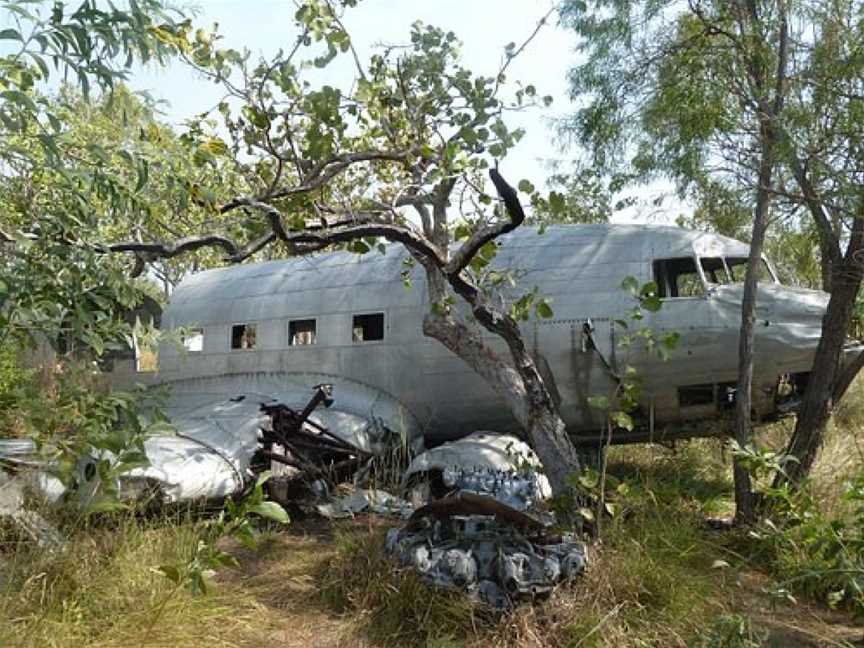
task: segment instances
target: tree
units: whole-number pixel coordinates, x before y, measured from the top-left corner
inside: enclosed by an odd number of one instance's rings
[[[202,205],[216,222],[193,237],[105,242],[104,251],[132,253],[144,263],[209,247],[220,248],[228,262],[241,262],[272,246],[281,254],[301,255],[341,245],[356,253],[373,253],[382,239],[405,246],[414,262],[424,267],[430,303],[422,329],[467,363],[505,399],[541,459],[554,490],[564,492],[568,476],[579,468],[577,453],[532,356],[524,344],[519,324],[533,313],[550,317],[551,307],[534,291],[501,305],[486,269],[497,250],[496,239],[521,225],[525,218],[518,194],[497,172],[497,165],[523,134],[506,126],[506,112],[549,103],[530,85],[521,86],[511,102],[500,98],[508,67],[523,46],[507,45],[503,64],[495,76],[478,76],[459,64],[456,34],[415,22],[409,45],[384,47],[364,66],[354,50],[339,13],[354,0],[337,4],[321,0],[302,1],[295,16],[299,34],[289,50],[269,60],[253,62],[248,54],[220,48],[218,34],[187,28],[154,32],[170,47],[179,50],[189,64],[224,87],[227,97],[217,108],[229,140],[224,144],[202,115],[188,134],[215,156],[234,159],[248,190],[221,204],[207,198]],[[327,67],[339,54],[352,57],[356,76],[350,89],[318,83],[314,70]],[[502,353],[484,340],[477,325],[502,339],[507,351]],[[498,205],[484,188],[487,171],[502,202]],[[215,194],[215,182],[199,190]],[[538,33],[545,19],[538,24],[528,41]],[[523,181],[519,186],[530,192],[530,183]]]
[[[743,0],[726,3],[704,1],[619,3],[608,0],[564,2],[564,19],[582,37],[587,59],[571,73],[572,92],[586,101],[566,127],[591,152],[598,166],[627,181],[643,181],[662,175],[676,179],[681,195],[693,197],[721,193],[740,207],[742,187],[759,215],[773,195],[775,216],[797,233],[816,232],[822,259],[822,278],[831,295],[820,342],[789,450],[798,460],[789,475],[796,482],[809,471],[833,405],[864,362],[863,357],[841,369],[840,357],[861,281],[862,212],[860,135],[852,125],[861,113],[863,61],[859,54],[861,3],[853,0],[786,3],[781,0]],[[746,316],[742,328],[742,347],[747,339]]]
[[[141,293],[124,275],[124,264],[101,256],[92,246],[82,244],[88,235],[112,226],[121,228],[119,214],[144,213],[148,203],[141,191],[148,174],[148,160],[136,155],[135,139],[104,138],[102,144],[82,135],[88,126],[79,112],[87,103],[74,98],[69,90],[54,98],[37,90],[56,75],[77,85],[86,99],[94,87],[111,94],[135,62],[166,61],[173,50],[154,34],[153,27],[170,32],[175,26],[158,0],[131,2],[126,10],[87,0],[71,11],[65,3],[42,4],[20,0],[2,0],[0,10],[11,26],[0,31],[0,39],[12,45],[11,53],[0,57],[0,182],[4,188],[0,218],[0,340],[26,342],[37,332],[55,339],[61,331],[74,342],[99,352],[129,334],[120,312],[140,301]],[[95,214],[110,214],[101,223],[95,222]]]
[[[531,194],[532,213],[528,221],[541,227],[554,223],[584,224],[593,223],[608,223],[613,210],[611,188],[590,168],[577,168],[571,173],[555,173],[546,182],[552,189],[546,197],[533,190],[533,186],[524,186]],[[631,203],[627,199],[615,204],[615,209],[621,209]]]
[[[0,279],[5,287],[3,301],[15,307],[0,310],[0,330],[4,339],[22,341],[38,333],[62,351],[87,349],[97,355],[129,346],[130,329],[125,313],[136,308],[147,296],[161,298],[150,279],[158,279],[166,291],[192,268],[221,264],[220,256],[206,249],[185,257],[151,263],[147,278],[130,280],[128,263],[121,258],[109,258],[90,245],[66,245],[75,241],[133,236],[142,239],[168,235],[181,236],[196,229],[209,214],[192,201],[198,187],[220,180],[219,189],[234,190],[240,180],[228,163],[203,154],[196,144],[188,143],[155,118],[153,102],[131,93],[120,83],[109,94],[88,100],[69,86],[46,99],[44,104],[61,126],[56,137],[65,157],[62,168],[53,167],[40,143],[26,132],[10,135],[6,143],[20,154],[7,162],[5,173],[0,174],[0,230],[17,234],[15,250],[0,262]],[[86,178],[96,173],[93,184],[75,179]],[[160,215],[171,212],[173,218],[167,223]],[[93,219],[95,213],[107,214],[105,218]],[[133,275],[144,269],[139,264]]]

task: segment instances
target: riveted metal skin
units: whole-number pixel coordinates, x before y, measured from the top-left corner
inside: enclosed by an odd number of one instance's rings
[[[259,393],[294,407],[302,407],[315,384],[332,383],[336,402],[326,415],[377,419],[391,429],[433,445],[481,429],[508,431],[516,427],[505,403],[463,362],[422,332],[422,320],[429,307],[421,268],[411,270],[412,288],[403,286],[406,254],[401,246],[389,245],[384,253],[353,254],[340,252],[198,272],[181,282],[162,317],[162,326],[200,328],[205,332],[201,351],[187,353],[168,343],[159,350],[159,374],[148,376],[120,367],[115,373],[117,383],[148,380],[173,386],[169,410],[176,415],[239,393]],[[736,374],[742,286],[736,283],[712,284],[699,264],[702,259],[746,258],[750,247],[727,237],[666,226],[634,225],[551,226],[544,231],[525,226],[501,239],[494,266],[514,272],[519,280],[514,295],[536,287],[551,301],[554,317],[524,323],[525,338],[540,361],[572,435],[585,441],[597,440],[604,414],[588,405],[590,396],[609,394],[615,387],[612,369],[632,364],[643,379],[641,427],[629,437],[620,434],[619,441],[661,438],[671,430],[686,429],[689,421],[719,416],[727,408]],[[809,372],[827,302],[826,293],[783,286],[773,280],[759,284],[753,409],[760,418],[779,413],[777,388],[779,377]],[[627,320],[634,299],[620,286],[624,277],[633,276],[642,284],[655,279],[656,260],[692,259],[699,272],[703,295],[665,298],[659,312],[646,314],[640,325],[652,328],[658,336],[675,330],[681,337],[668,362],[641,351],[623,351],[619,346],[621,330],[614,320]],[[353,315],[383,313],[384,333],[382,340],[358,341],[352,327]],[[315,344],[291,345],[289,338],[290,321],[315,319]],[[231,327],[243,323],[256,324],[255,348],[231,350]],[[488,343],[499,352],[507,353],[501,342],[489,334]],[[585,340],[589,329],[593,344]]]

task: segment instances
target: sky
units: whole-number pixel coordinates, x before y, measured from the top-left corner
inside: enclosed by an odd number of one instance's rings
[[[494,76],[501,65],[505,46],[510,42],[522,43],[534,30],[538,22],[552,7],[551,0],[362,0],[357,7],[347,11],[343,20],[362,61],[368,60],[378,44],[408,43],[412,23],[417,20],[453,31],[460,38],[465,65],[477,73]],[[547,174],[546,164],[555,158],[568,157],[553,146],[551,120],[568,109],[566,73],[573,60],[574,37],[557,26],[554,17],[508,69],[511,96],[516,78],[535,85],[539,95],[552,95],[556,100],[549,109],[509,116],[508,122],[526,129],[526,136],[506,162],[505,177],[528,178],[539,185]],[[255,55],[271,56],[280,48],[289,48],[293,43],[293,25],[294,3],[289,0],[200,0],[195,5],[199,11],[195,23],[208,27],[215,21],[224,37],[222,45],[238,49],[247,48]],[[131,85],[136,89],[149,91],[157,98],[167,100],[166,117],[174,123],[217,104],[221,96],[219,86],[195,77],[193,71],[177,63],[168,69],[152,67],[133,76]],[[339,58],[324,71],[322,82],[345,87],[353,80],[353,67],[347,55]]]
[[[419,20],[454,32],[462,42],[463,63],[477,74],[495,75],[502,64],[505,45],[511,42],[522,44],[554,4],[551,0],[362,0],[357,7],[348,10],[343,20],[361,59],[366,61],[378,45],[408,42],[412,22]],[[555,99],[550,107],[509,115],[508,124],[525,128],[526,135],[501,165],[502,173],[514,184],[525,177],[541,188],[555,161],[565,168],[574,153],[562,150],[553,126],[555,119],[573,110],[568,94],[567,72],[578,60],[576,36],[557,24],[554,14],[537,36],[510,66],[507,73],[510,93],[514,92],[517,80],[535,85],[539,96],[550,95]],[[193,23],[206,27],[218,22],[223,45],[237,49],[249,48],[253,55],[272,56],[275,52],[292,44],[294,4],[291,0],[200,0],[192,5],[198,13]],[[219,86],[197,77],[191,69],[179,63],[167,68],[151,67],[135,72],[130,85],[167,102],[163,109],[166,120],[179,125],[187,117],[212,108],[223,97]],[[664,208],[630,208],[613,216],[616,222],[672,222],[684,207],[675,200],[667,200]],[[348,56],[343,56],[326,69],[322,81],[345,88],[353,78],[353,68]],[[638,190],[640,201],[646,203],[670,189],[661,184]]]
[[[412,23],[419,20],[454,32],[462,43],[463,64],[476,73],[494,77],[502,63],[506,44],[513,42],[520,46],[532,33],[543,16],[556,4],[555,0],[361,0],[356,7],[348,10],[343,20],[361,59],[366,61],[380,44],[408,43]],[[556,162],[564,172],[576,154],[563,148],[553,126],[556,119],[575,110],[568,94],[567,71],[579,62],[576,35],[558,25],[555,14],[509,67],[503,97],[512,97],[518,81],[536,86],[538,96],[553,96],[552,106],[507,115],[508,125],[525,129],[526,135],[501,164],[502,174],[514,185],[524,178],[543,188]],[[194,9],[194,25],[208,29],[217,22],[224,46],[240,50],[249,49],[254,57],[271,57],[280,49],[293,45],[295,3],[291,0],[179,0],[182,6]],[[163,119],[179,127],[189,117],[213,108],[224,96],[220,86],[203,79],[179,60],[165,68],[155,65],[134,69],[128,85],[162,101]],[[613,215],[614,222],[670,222],[690,208],[671,196],[671,186],[662,183],[636,189],[615,197],[637,196],[639,204]],[[350,56],[342,55],[322,72],[322,82],[348,89],[355,75]],[[655,197],[667,196],[660,207],[652,206]],[[10,18],[0,15],[0,28]]]

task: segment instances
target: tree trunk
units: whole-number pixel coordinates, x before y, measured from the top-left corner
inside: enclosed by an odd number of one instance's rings
[[[777,123],[783,109],[786,90],[786,79],[788,36],[785,2],[778,0],[777,9],[779,46],[774,77],[769,77],[769,63],[758,49],[745,56],[743,63],[750,76],[750,84],[755,93],[756,113],[759,128],[758,139],[760,154],[753,229],[742,300],[742,318],[739,339],[739,359],[735,419],[735,439],[742,448],[751,444],[752,430],[752,389],[756,312],[757,286],[770,202],[777,143],[782,135]],[[749,522],[755,518],[750,475],[736,457],[733,462],[736,505],[736,521]],[[754,2],[746,4],[747,10],[739,14],[739,29],[742,36],[765,38],[767,30]]]
[[[861,266],[854,260],[832,271],[832,292],[823,321],[822,333],[814,359],[814,363],[794,431],[786,452],[797,460],[788,464],[785,476],[779,473],[775,478],[774,487],[790,482],[795,487],[808,475],[823,442],[825,429],[835,402],[835,391],[842,352],[846,337],[847,328],[862,280]],[[851,255],[847,252],[847,260]]]
[[[766,192],[760,188],[753,228],[753,235],[745,278],[742,305],[742,317],[739,340],[738,380],[736,394],[735,425],[735,439],[740,447],[744,448],[751,444],[752,436],[752,387],[755,335],[757,284],[759,268],[766,227],[768,199]],[[747,522],[754,520],[754,509],[750,475],[738,459],[733,458],[733,473],[736,508],[736,521]]]
[[[739,338],[738,379],[736,394],[735,425],[735,438],[739,446],[744,448],[752,443],[752,389],[758,276],[762,262],[762,252],[767,225],[773,169],[773,152],[777,137],[767,117],[760,126],[760,136],[762,141],[756,205],[750,249],[745,277],[742,301],[742,318]],[[733,458],[733,472],[736,508],[736,520],[740,522],[751,522],[755,516],[750,475],[738,459]]]
[[[488,383],[508,404],[515,419],[527,434],[529,442],[542,464],[553,491],[556,495],[564,493],[569,489],[568,477],[580,470],[580,461],[575,447],[567,433],[566,427],[532,357],[525,347],[520,330],[512,318],[496,313],[480,304],[472,303],[473,311],[476,318],[483,327],[501,337],[507,345],[511,356],[509,362],[484,343],[477,332],[456,319],[453,315],[430,311],[424,319],[423,330],[425,335],[437,340],[466,363]],[[425,265],[431,303],[440,303],[446,295],[446,281],[440,271]]]

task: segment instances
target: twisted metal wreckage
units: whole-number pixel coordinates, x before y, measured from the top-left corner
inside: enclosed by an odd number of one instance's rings
[[[518,429],[506,403],[467,365],[421,331],[429,300],[421,268],[406,266],[407,251],[388,245],[382,254],[357,255],[339,252],[211,270],[190,275],[176,288],[165,311],[148,314],[161,329],[183,331],[182,345],[166,342],[159,347],[159,373],[145,372],[137,349],[113,356],[112,382],[121,388],[137,383],[171,387],[166,411],[177,433],[150,437],[144,444],[150,465],[120,477],[120,491],[128,496],[152,496],[165,503],[222,499],[243,493],[262,470],[274,469],[273,494],[284,499],[303,483],[306,492],[326,499],[317,510],[331,516],[367,509],[411,514],[405,526],[390,533],[388,547],[433,583],[457,585],[495,604],[522,594],[538,594],[584,569],[584,548],[570,539],[553,537],[530,509],[549,492],[530,449],[516,437],[476,431]],[[518,229],[501,237],[491,268],[511,271],[518,279],[513,296],[534,288],[554,303],[554,317],[524,323],[521,331],[574,441],[584,447],[597,445],[606,414],[590,406],[591,396],[613,393],[624,366],[631,366],[644,378],[633,431],[616,431],[611,442],[664,441],[706,432],[691,422],[722,416],[734,404],[737,358],[727,350],[738,346],[743,271],[750,247],[722,236],[662,226],[588,225]],[[752,408],[761,421],[793,412],[809,377],[828,297],[824,292],[781,286],[767,258],[759,286]],[[681,337],[668,362],[637,348],[620,349],[617,321],[628,319],[634,303],[620,285],[625,276],[656,284],[662,309],[645,313],[641,325],[659,334],[676,331]],[[357,491],[347,500],[327,501],[334,484],[350,479],[360,484],[379,458],[398,445],[417,454],[405,475],[402,492],[413,504],[377,491]],[[35,447],[19,440],[0,442],[0,460],[6,467],[29,468],[29,484],[51,500],[62,496],[62,485],[35,458]],[[21,486],[0,485],[0,508],[15,509]],[[499,339],[484,339],[496,353],[507,354]],[[860,345],[849,344],[846,357],[859,353]],[[82,480],[96,471],[81,465]],[[405,291],[406,272],[414,287]]]
[[[433,586],[457,588],[482,601],[499,608],[511,605],[517,599],[548,594],[555,584],[571,580],[586,568],[585,546],[569,537],[549,533],[551,519],[532,516],[528,511],[552,494],[535,454],[517,437],[480,432],[417,455],[405,473],[401,491],[420,506],[379,490],[358,490],[342,500],[328,497],[334,486],[349,481],[361,481],[377,456],[402,444],[385,430],[369,430],[347,439],[311,417],[319,406],[330,407],[334,400],[331,385],[319,385],[302,411],[244,393],[181,423],[176,435],[153,437],[146,442],[150,466],[132,470],[121,478],[120,497],[140,499],[146,495],[165,503],[197,499],[199,493],[230,492],[229,480],[249,486],[255,475],[276,466],[284,467],[267,483],[271,497],[283,503],[314,500],[319,513],[331,519],[368,511],[407,519],[405,525],[389,530],[386,548],[404,564],[413,567]],[[6,516],[45,548],[62,546],[62,537],[36,513],[25,508],[24,487],[35,488],[43,497],[57,501],[65,490],[29,440],[0,441],[0,465],[19,472],[23,478],[15,479],[0,471],[0,516]],[[226,453],[224,439],[201,433],[200,420],[208,420],[207,430],[228,432],[231,437],[244,436],[255,440],[255,448],[244,469],[239,461],[253,446],[239,442],[232,456]],[[78,467],[80,481],[99,479],[91,468],[101,457],[93,456]],[[234,420],[253,421],[245,414],[257,408],[261,416],[254,419],[260,427],[230,425]],[[181,467],[176,458],[181,447],[187,452]],[[223,472],[211,463],[213,456],[221,460]]]

